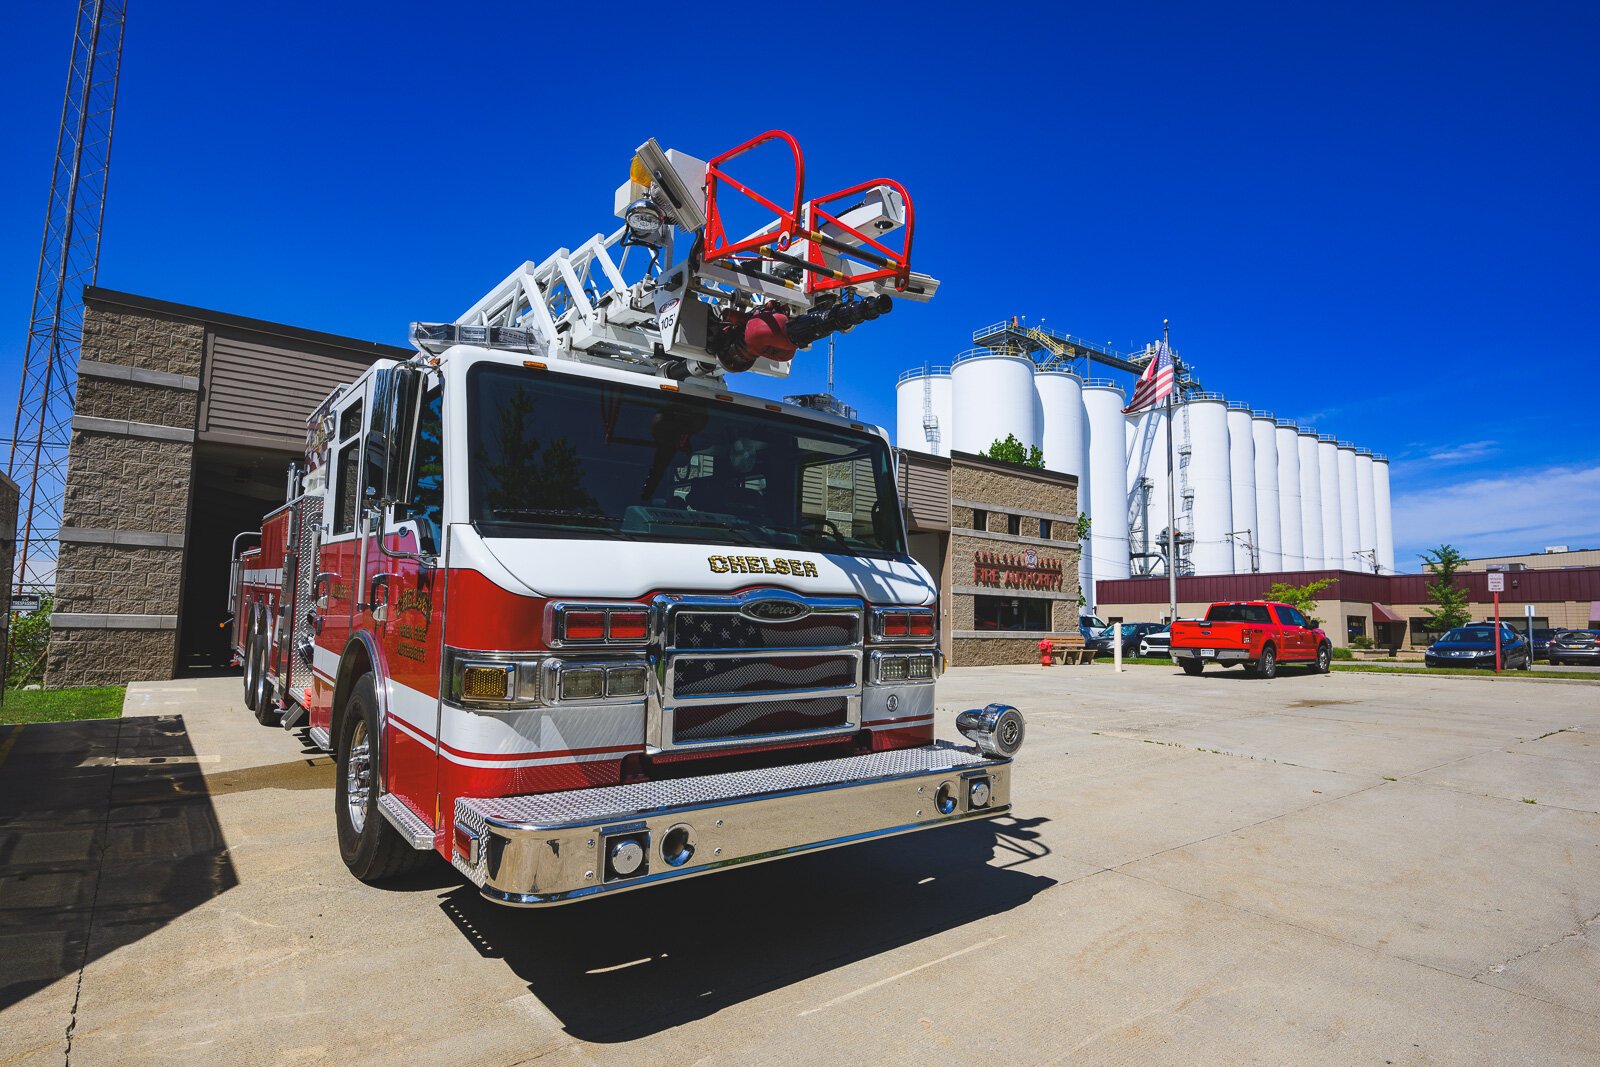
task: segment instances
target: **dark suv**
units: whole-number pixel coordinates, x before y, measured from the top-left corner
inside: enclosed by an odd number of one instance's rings
[[[1119,628],[1123,658],[1132,658],[1138,654],[1141,638],[1166,629],[1165,624],[1144,622],[1142,623],[1122,623],[1109,626],[1097,633],[1087,641],[1088,647],[1098,650],[1100,654],[1108,656],[1113,654]]]

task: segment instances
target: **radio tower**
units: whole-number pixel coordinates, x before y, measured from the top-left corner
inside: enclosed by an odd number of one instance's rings
[[[83,313],[82,289],[96,281],[125,17],[126,0],[80,0],[78,9],[25,352],[18,409],[7,468],[21,488],[15,580],[17,592],[43,592],[53,587]]]

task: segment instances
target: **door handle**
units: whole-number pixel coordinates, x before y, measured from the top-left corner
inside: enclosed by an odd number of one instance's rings
[[[374,617],[374,621],[382,623],[386,619],[389,596],[389,583],[393,575],[389,573],[380,573],[372,575],[369,581],[369,602],[357,605],[358,610],[370,610]],[[381,586],[383,593],[381,601],[378,595],[378,591]]]

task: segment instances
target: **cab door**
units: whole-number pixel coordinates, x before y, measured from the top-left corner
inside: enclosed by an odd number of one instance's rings
[[[1282,627],[1280,645],[1283,651],[1279,659],[1296,661],[1313,659],[1315,655],[1315,635],[1307,626],[1304,616],[1295,609],[1288,606],[1276,606],[1274,610]]]
[[[312,606],[320,628],[316,636],[313,666],[313,698],[309,718],[310,726],[330,730],[333,693],[338,664],[351,632],[359,590],[361,543],[361,501],[363,497],[362,446],[366,405],[364,383],[338,400],[333,407],[334,432],[330,452],[330,466],[322,522],[323,526]]]
[[[390,504],[382,517],[383,551],[371,550],[366,566],[373,629],[388,667],[388,718],[385,725],[385,789],[401,798],[431,825],[437,826],[439,700],[443,655],[444,596],[447,572],[443,565],[444,459],[443,389],[432,375],[420,392],[416,429],[409,448],[403,503]]]

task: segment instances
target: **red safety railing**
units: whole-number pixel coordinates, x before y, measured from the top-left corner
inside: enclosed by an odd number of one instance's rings
[[[762,249],[771,246],[781,253],[786,251],[800,225],[804,200],[804,161],[800,147],[791,134],[773,129],[711,159],[708,163],[706,178],[706,219],[702,260],[708,262]],[[782,207],[729,175],[721,168],[724,163],[775,139],[786,143],[794,159],[795,179],[792,208]],[[717,197],[719,188],[723,183],[776,215],[778,224],[775,233],[766,233],[729,243]]]
[[[909,283],[911,253],[914,230],[914,212],[911,198],[903,185],[891,179],[877,179],[864,182],[813,200],[806,207],[805,220],[811,228],[801,234],[808,239],[807,256],[808,265],[807,292],[816,292],[839,288],[874,280],[893,279],[898,289]],[[887,187],[902,196],[904,209],[903,244],[898,251],[871,236],[845,223],[822,206],[878,188]],[[841,272],[828,267],[823,258],[824,247],[840,256],[848,256],[869,265],[874,269],[858,273]],[[861,242],[860,246],[831,238],[821,231],[824,225],[832,225]]]

